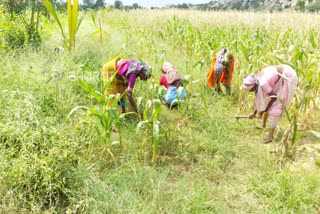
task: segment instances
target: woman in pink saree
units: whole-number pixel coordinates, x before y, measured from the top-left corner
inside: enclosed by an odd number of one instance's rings
[[[296,72],[288,65],[282,64],[267,67],[263,69],[256,75],[252,73],[243,79],[243,87],[244,89],[255,93],[254,112],[248,116],[251,119],[257,116],[259,117],[262,116],[262,123],[260,128],[265,128],[268,116],[270,116],[270,128],[267,137],[263,139],[262,143],[268,143],[272,142],[274,134],[275,129],[278,123],[284,112],[284,107],[288,108],[292,100],[298,84],[298,80]]]

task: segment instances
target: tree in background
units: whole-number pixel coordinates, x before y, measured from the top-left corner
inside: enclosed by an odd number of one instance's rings
[[[177,8],[182,9],[189,9],[189,8],[188,4],[184,3],[183,4],[179,4],[175,7]]]
[[[123,5],[122,1],[119,0],[115,0],[114,4],[114,8],[116,9],[120,9],[119,10],[123,8],[124,5]]]
[[[100,8],[105,8],[105,1],[103,0],[83,0],[83,4],[81,8],[85,10],[89,9],[93,9],[96,10]]]
[[[134,3],[132,6],[133,9],[136,9],[141,8],[138,3]]]
[[[57,11],[64,12],[67,10],[67,2],[64,0],[52,0],[52,5],[53,3],[54,7]],[[47,10],[46,11],[47,13]]]
[[[306,10],[312,12],[320,11],[320,2],[315,1],[309,4],[305,7]]]
[[[7,13],[8,11],[13,18],[14,13],[15,14],[19,14],[26,9],[28,5],[28,1],[11,0],[4,0],[3,3],[4,9]]]
[[[305,1],[303,0],[298,0],[296,4],[295,9],[299,11],[304,11],[305,9]]]
[[[96,0],[96,2],[94,6],[94,9],[105,8],[105,4],[104,0]]]
[[[90,9],[88,8],[92,9],[95,3],[95,0],[83,0],[83,8],[86,9]]]
[[[41,41],[39,30],[39,20],[40,12],[44,10],[43,6],[40,1],[34,0],[27,0],[23,1],[19,0],[7,0],[3,1],[4,11],[9,13],[11,18],[7,24],[5,30],[5,39],[9,46],[14,47],[20,46],[24,45],[26,41],[33,45],[38,46]],[[30,10],[30,13],[24,13],[25,10]],[[15,32],[19,32],[18,34]],[[21,28],[19,27],[24,26]]]
[[[137,9],[144,8],[137,3],[134,3],[132,6],[126,5],[123,7],[121,8],[126,10],[130,10],[135,9],[133,10]]]

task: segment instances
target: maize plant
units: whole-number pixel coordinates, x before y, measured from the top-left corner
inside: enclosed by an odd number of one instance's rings
[[[76,40],[76,34],[83,19],[83,17],[79,19],[78,12],[78,6],[79,8],[78,0],[74,0],[73,3],[69,0],[67,2],[67,13],[68,29],[68,33],[65,33],[65,31],[61,21],[60,20],[56,11],[49,0],[43,0],[44,5],[54,18],[57,23],[59,26],[63,40],[64,46],[68,48],[66,49],[70,51],[74,48],[75,48]]]
[[[96,120],[92,120],[88,117],[87,123],[92,124],[97,132],[101,142],[107,143],[109,142],[114,126],[118,126],[119,140],[121,143],[120,119],[124,117],[126,114],[119,115],[117,105],[119,101],[121,96],[120,94],[112,95],[105,97],[105,90],[110,86],[116,75],[116,71],[113,76],[106,82],[101,92],[97,91],[87,83],[78,78],[79,84],[82,88],[93,96],[97,103],[97,105],[92,106],[78,106],[71,110],[68,116],[69,117],[76,111],[80,109],[85,109],[89,115],[95,116]],[[101,81],[99,78],[97,81]]]

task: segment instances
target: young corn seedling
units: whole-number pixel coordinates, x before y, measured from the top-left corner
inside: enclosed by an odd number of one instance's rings
[[[69,116],[74,112],[79,109],[86,109],[89,114],[97,118],[99,120],[88,120],[89,124],[93,124],[98,134],[101,141],[107,143],[109,142],[113,129],[116,125],[118,128],[119,139],[121,143],[121,135],[120,126],[121,120],[126,114],[119,115],[117,105],[120,100],[121,96],[120,94],[112,95],[106,97],[104,91],[110,86],[116,75],[116,71],[113,76],[109,79],[107,81],[104,85],[102,92],[97,91],[92,87],[84,81],[80,79],[78,80],[81,87],[95,98],[97,105],[92,107],[82,106],[75,107],[69,114]],[[87,71],[91,71],[88,68]],[[101,81],[101,79],[98,80]]]
[[[152,100],[148,100],[146,104],[146,107],[143,113],[143,116],[144,120],[140,121],[137,125],[137,132],[142,126],[146,126],[148,130],[151,135],[151,141],[153,146],[152,159],[152,163],[155,164],[157,160],[158,156],[158,147],[160,135],[160,122],[159,120],[162,109],[162,104],[160,100],[158,99],[154,99]],[[149,117],[147,111],[151,109],[152,113]]]
[[[161,114],[163,105],[160,99],[154,99],[150,98],[152,99],[147,100],[145,104],[145,107],[143,113],[143,120],[138,123],[137,126],[137,132],[142,126],[146,126],[151,136],[152,148],[153,148],[152,153],[152,163],[155,164],[157,160],[158,156],[158,148],[160,137],[160,128],[161,124],[160,119]],[[149,91],[154,91],[156,94],[159,90],[159,88],[157,84],[152,84],[151,86],[151,90]],[[140,105],[142,101],[141,97],[138,101],[138,105]],[[151,115],[149,114],[151,111]]]
[[[296,152],[296,149],[295,144],[299,137],[298,132],[298,126],[297,119],[298,121],[298,116],[297,112],[294,111],[290,114],[288,110],[284,104],[282,99],[278,98],[279,101],[283,106],[284,111],[289,124],[283,135],[281,140],[278,146],[278,152],[280,152],[280,157],[278,161],[278,167],[281,172],[282,168],[282,165],[286,157],[288,157],[292,158]]]

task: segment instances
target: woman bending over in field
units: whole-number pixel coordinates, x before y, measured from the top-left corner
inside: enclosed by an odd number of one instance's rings
[[[117,73],[114,79],[106,90],[105,93],[106,96],[119,93],[121,94],[120,103],[119,103],[122,107],[122,112],[124,113],[126,112],[125,108],[126,104],[124,96],[125,92],[127,92],[127,96],[131,105],[137,114],[141,114],[137,107],[136,103],[132,95],[133,90],[136,80],[138,77],[142,80],[148,80],[151,76],[151,68],[146,64],[134,59],[126,59],[116,58],[103,65],[103,79],[105,84],[113,75],[116,71]]]
[[[270,66],[263,69],[256,75],[252,73],[248,76],[244,77],[243,82],[243,88],[251,92],[255,92],[254,111],[249,117],[251,119],[257,116],[259,117],[262,116],[262,123],[260,128],[265,128],[268,116],[270,116],[270,128],[267,137],[263,139],[262,143],[268,143],[272,142],[275,129],[284,111],[283,104],[287,109],[292,100],[298,84],[298,80],[296,72],[288,65],[280,65]]]
[[[163,66],[162,67],[162,71],[163,75],[160,79],[159,84],[164,86],[166,93],[163,99],[164,99],[165,103],[170,107],[174,107],[178,104],[177,100],[184,100],[186,97],[186,91],[184,87],[183,86],[183,81],[177,70],[172,64],[168,62],[164,62]]]
[[[231,82],[233,74],[234,68],[234,64],[235,60],[231,52],[226,49],[222,49],[216,54],[212,60],[210,69],[209,70],[207,75],[208,85],[209,89],[215,89],[219,94],[222,91],[220,86],[222,82],[225,87],[227,94],[231,94]]]

